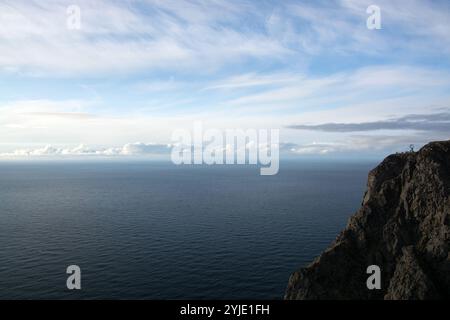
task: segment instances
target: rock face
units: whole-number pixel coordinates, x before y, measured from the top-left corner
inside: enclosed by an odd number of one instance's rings
[[[368,188],[363,200],[362,206],[356,214],[350,218],[347,226],[330,247],[308,266],[294,273],[290,278],[284,299],[450,299],[450,256],[449,252],[450,240],[450,141],[430,143],[417,152],[390,155],[377,167],[369,173]],[[367,279],[370,275],[365,272],[370,265],[378,265],[381,270],[381,289],[369,290],[366,284]]]

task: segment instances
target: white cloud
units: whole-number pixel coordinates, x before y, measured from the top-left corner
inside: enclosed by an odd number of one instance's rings
[[[171,149],[171,145],[156,144],[150,143],[149,144],[138,142],[136,143],[128,143],[121,147],[109,148],[95,148],[89,147],[83,144],[73,148],[65,147],[57,147],[50,145],[42,147],[36,148],[18,149],[11,152],[6,152],[0,153],[0,157],[6,158],[39,157],[69,157],[92,156],[101,156],[105,157],[118,156],[132,156],[165,155],[169,154]]]
[[[107,72],[123,72],[138,71],[144,68],[171,69],[202,68],[202,70],[213,69],[240,59],[271,57],[285,54],[289,51],[280,45],[277,40],[250,30],[244,32],[236,25],[223,26],[221,22],[239,20],[243,15],[251,13],[250,8],[236,3],[231,6],[225,1],[204,2],[198,1],[182,3],[170,1],[147,1],[151,5],[144,13],[139,11],[135,5],[144,5],[145,1],[131,2],[114,2],[103,0],[83,0],[76,2],[81,10],[81,30],[67,30],[66,25],[66,9],[71,3],[67,1],[42,1],[5,0],[0,5],[0,21],[2,21],[0,49],[0,68],[40,74],[71,74]]]
[[[342,150],[347,146],[337,143],[322,143],[312,142],[314,143],[299,145],[291,145],[287,152],[297,155],[325,155],[330,153],[337,152]]]
[[[320,77],[309,77],[303,74],[279,75],[270,75],[252,76],[250,82],[248,74],[241,79],[245,85],[249,82],[254,83],[254,88],[258,84],[271,84],[260,90],[250,90],[241,94],[236,98],[232,98],[222,104],[228,108],[232,107],[254,112],[293,110],[297,113],[314,112],[319,112],[324,109],[331,113],[340,113],[339,109],[353,106],[360,111],[365,109],[364,116],[377,111],[372,108],[363,108],[364,104],[384,103],[388,100],[397,99],[397,106],[393,111],[391,105],[383,108],[392,112],[408,106],[411,100],[429,98],[427,106],[431,105],[434,99],[443,97],[442,93],[434,94],[434,92],[443,91],[450,86],[450,73],[446,71],[436,70],[418,67],[396,65],[366,67],[351,71],[325,75]],[[239,86],[240,82],[235,78],[222,86]]]
[[[292,156],[297,157],[313,155],[327,156],[337,154],[345,154],[363,152],[378,154],[408,151],[411,144],[417,149],[424,145],[431,140],[443,140],[437,135],[431,136],[427,138],[422,135],[411,132],[407,134],[394,135],[385,133],[360,135],[349,135],[345,137],[335,137],[335,140],[324,142],[315,142],[315,141],[303,143],[287,142],[282,142],[278,144],[279,151],[281,156]],[[6,152],[0,152],[0,159],[6,160],[13,159],[63,159],[72,158],[76,159],[109,158],[155,158],[169,159],[173,144],[143,143],[137,142],[135,143],[128,143],[118,147],[92,147],[82,144],[75,147],[65,147],[49,145],[32,148],[24,148]],[[215,148],[215,152],[230,151],[231,145]],[[261,152],[267,152],[269,145],[265,144],[261,144],[257,146]],[[248,142],[247,147],[254,145],[254,142]],[[242,149],[234,150],[239,153],[245,151]],[[276,148],[278,145],[271,145],[271,148]],[[189,150],[189,145],[185,147]]]
[[[264,5],[258,2],[217,0],[213,1],[172,1],[144,0],[132,1],[80,0],[75,3],[81,8],[82,26],[80,31],[67,30],[66,25],[66,10],[72,1],[4,0],[0,5],[0,69],[34,74],[71,75],[139,71],[143,69],[212,71],[224,66],[232,66],[242,61],[279,62],[291,65],[320,53],[343,55],[351,54],[384,55],[394,48],[410,55],[424,53],[437,55],[450,51],[450,14],[444,5],[426,3],[415,0],[409,2],[380,0],[377,4],[381,7],[386,29],[396,32],[372,32],[365,27],[366,14],[365,10],[371,1],[343,0],[324,6],[319,3],[276,2]]]
[[[413,145],[416,150],[431,141],[443,140],[446,138],[435,136],[426,138],[422,135],[412,133],[400,135],[396,135],[381,133],[383,134],[352,135],[345,137],[335,137],[335,141],[323,142],[312,142],[299,144],[295,143],[288,143],[280,144],[280,151],[285,155],[303,156],[308,155],[318,155],[325,156],[339,154],[357,154],[361,157],[364,153],[381,154],[385,155],[391,153],[409,151],[410,145]]]
[[[268,86],[279,85],[296,82],[300,80],[298,75],[296,75],[289,73],[262,74],[253,73],[248,73],[234,76],[229,78],[218,81],[202,89],[203,90],[229,90],[246,88]]]

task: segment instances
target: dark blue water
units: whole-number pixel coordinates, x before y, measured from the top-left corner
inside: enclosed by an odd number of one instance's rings
[[[0,299],[26,298],[199,299],[281,299],[290,273],[310,261],[329,245],[346,223],[350,215],[359,207],[365,188],[367,173],[374,163],[323,162],[319,163],[293,162],[283,164],[278,176],[260,176],[256,167],[181,167],[159,163],[0,163]],[[74,263],[82,268],[82,290],[75,292],[66,290],[66,267]]]

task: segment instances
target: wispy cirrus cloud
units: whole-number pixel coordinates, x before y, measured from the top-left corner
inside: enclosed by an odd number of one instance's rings
[[[224,82],[219,88],[231,87],[236,90],[242,90],[238,97],[231,98],[224,103],[226,106],[254,110],[263,110],[268,106],[273,110],[287,110],[310,111],[316,109],[349,107],[351,105],[369,103],[394,98],[404,98],[409,99],[414,96],[423,96],[438,97],[445,96],[445,90],[450,87],[450,72],[428,68],[399,65],[365,67],[345,72],[331,73],[320,76],[311,76],[306,74],[292,73],[265,75],[257,75],[237,77]]]
[[[366,1],[340,0],[332,3],[319,1],[313,3],[293,1],[261,3],[257,1],[205,1],[201,0],[183,1],[154,1],[146,0],[130,1],[82,0],[75,2],[81,9],[82,25],[81,30],[71,31],[66,28],[68,6],[73,5],[72,1],[4,0],[0,5],[0,20],[2,24],[0,31],[0,69],[24,72],[39,75],[60,74],[71,75],[122,72],[120,73],[139,72],[142,68],[151,70],[213,72],[222,67],[238,64],[244,66],[248,63],[297,65],[302,58],[306,64],[322,54],[384,56],[395,46],[396,50],[413,57],[415,50],[435,55],[450,50],[448,4],[437,2],[432,5],[416,0],[408,2],[379,0],[377,4],[382,8],[384,21],[387,31],[372,32],[365,27],[366,9],[372,2]]]
[[[69,1],[13,1],[5,0],[0,5],[0,21],[2,21],[0,49],[0,68],[40,74],[56,74],[75,75],[84,74],[139,71],[141,68],[165,70],[190,70],[201,67],[205,70],[221,67],[225,63],[235,62],[249,58],[256,59],[279,57],[289,52],[277,40],[242,25],[242,20],[245,15],[252,15],[252,6],[238,3],[229,3],[225,1],[204,2],[200,1],[179,2],[169,1],[149,1],[123,2],[99,0],[93,1],[83,0],[76,2],[81,10],[82,23],[80,30],[68,30],[66,26],[66,9],[73,3]],[[141,11],[144,6],[147,10]]]

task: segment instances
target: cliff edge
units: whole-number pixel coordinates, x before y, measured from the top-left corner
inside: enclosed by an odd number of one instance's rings
[[[284,299],[450,299],[450,256],[449,252],[450,232],[450,141],[429,143],[419,151],[390,155],[379,165],[369,173],[367,190],[359,211],[351,217],[346,228],[340,233],[332,245],[308,266],[291,274]],[[366,271],[369,265],[378,265],[381,271],[381,289],[369,290],[366,284],[369,275]]]

